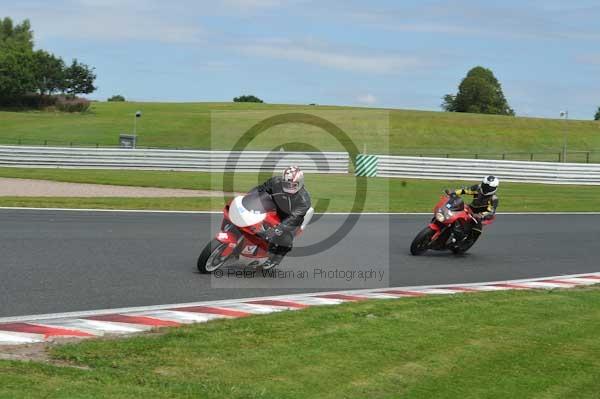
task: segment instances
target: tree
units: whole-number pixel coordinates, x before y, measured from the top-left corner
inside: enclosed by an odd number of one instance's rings
[[[65,65],[63,60],[43,50],[38,50],[33,53],[33,59],[34,63],[33,68],[34,80],[36,91],[42,96],[46,94],[50,95],[65,90]]]
[[[90,94],[96,90],[94,83],[96,76],[94,72],[94,68],[89,67],[86,64],[80,63],[75,58],[71,65],[65,69],[65,84],[64,82],[65,92],[71,95],[82,94]]]
[[[257,97],[253,95],[242,95],[238,97],[236,97],[232,100],[235,102],[246,102],[263,103],[263,100],[262,100]]]
[[[31,91],[35,89],[34,76],[32,70],[33,56],[31,51],[24,51],[16,47],[14,43],[9,44],[4,44],[0,46],[0,100],[4,103],[10,102],[9,100]]]
[[[32,71],[33,59],[32,50],[33,46],[32,37],[29,21],[27,20],[15,26],[11,18],[7,18],[0,19],[0,100],[5,103],[12,98],[23,94],[34,89],[34,80]]]
[[[107,99],[108,102],[125,102],[126,100],[124,96],[120,95],[115,95]]]
[[[0,44],[12,44],[24,48],[33,49],[33,32],[29,20],[25,20],[20,24],[14,25],[12,18],[7,17],[0,20]]]
[[[600,121],[600,107],[598,107],[598,109],[594,117],[594,120],[599,121]]]
[[[451,112],[463,112],[489,114],[508,115],[514,116],[514,111],[509,105],[504,95],[500,84],[490,69],[479,66],[470,70],[460,84],[456,95],[447,94],[443,98],[442,108],[446,111]]]
[[[10,106],[39,108],[52,104],[57,100],[51,95],[58,92],[67,93],[71,95],[92,93],[97,88],[93,85],[96,78],[94,69],[85,64],[79,62],[75,59],[70,66],[66,67],[63,59],[43,50],[34,51],[33,33],[28,19],[15,25],[11,18],[0,18],[0,103]]]

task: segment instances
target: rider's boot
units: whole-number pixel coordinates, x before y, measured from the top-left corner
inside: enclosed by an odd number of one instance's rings
[[[264,270],[269,270],[279,265],[284,257],[284,255],[282,254],[270,254],[269,258],[261,265],[261,269]]]

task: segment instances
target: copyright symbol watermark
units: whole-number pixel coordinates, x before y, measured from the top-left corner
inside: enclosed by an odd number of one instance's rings
[[[260,269],[252,255],[253,245],[247,243],[227,266],[213,273],[213,288],[259,289],[286,288],[336,289],[365,288],[384,286],[390,280],[390,228],[388,216],[364,215],[369,204],[369,211],[386,209],[390,197],[388,181],[355,176],[359,147],[366,153],[366,145],[370,145],[371,154],[388,153],[387,141],[391,124],[388,110],[330,109],[307,109],[303,113],[283,111],[274,107],[251,108],[232,111],[217,109],[211,113],[211,149],[219,151],[211,168],[225,173],[215,176],[222,184],[215,188],[223,192],[223,205],[231,200],[232,193],[248,192],[274,175],[280,175],[287,166],[296,165],[304,170],[306,178],[305,184],[316,212],[306,232],[294,240],[293,248],[278,267],[267,271]],[[215,214],[211,218],[211,232],[218,232],[222,227],[223,214]]]
[[[225,169],[229,171],[236,171],[243,153],[255,139],[269,129],[278,126],[293,124],[301,124],[319,128],[325,134],[333,137],[349,156],[349,162],[355,170],[356,157],[359,153],[358,148],[347,133],[340,127],[329,120],[315,115],[303,113],[285,113],[263,119],[245,131],[233,146],[230,155],[227,159]],[[351,210],[338,228],[332,234],[316,243],[305,246],[295,246],[289,257],[301,257],[321,253],[331,248],[344,239],[355,226],[365,206],[368,183],[367,178],[354,176],[354,196]],[[271,153],[280,153],[283,160],[287,155],[295,153],[276,151],[286,146],[305,149],[300,152],[313,161],[316,166],[316,173],[326,173],[330,171],[327,163],[317,162],[317,157],[320,161],[325,158],[323,153],[311,143],[294,141],[285,143],[274,148]],[[275,165],[269,167],[263,163],[258,178],[257,184],[261,183],[276,172],[281,172],[275,169]],[[223,174],[223,192],[228,193],[235,192],[234,185],[234,173]],[[324,214],[328,209],[329,199],[321,199],[312,206]]]

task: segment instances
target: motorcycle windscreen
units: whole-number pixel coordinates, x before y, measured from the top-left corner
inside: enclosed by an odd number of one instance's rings
[[[438,209],[443,208],[448,209],[452,211],[459,211],[464,210],[465,205],[463,200],[461,197],[453,196],[452,197],[446,196],[442,196],[440,200],[433,209],[434,213],[438,211]]]
[[[237,227],[246,227],[260,223],[265,220],[267,213],[277,209],[270,196],[270,195],[254,190],[244,196],[239,196],[234,199],[230,205],[229,214],[230,219]]]
[[[270,194],[264,192],[260,192],[255,189],[243,196],[242,203],[245,208],[250,211],[257,213],[266,213],[278,210],[273,200]]]
[[[452,211],[461,211],[465,209],[465,205],[463,199],[459,197],[454,197],[456,198],[452,198],[448,201],[447,208],[451,210]]]

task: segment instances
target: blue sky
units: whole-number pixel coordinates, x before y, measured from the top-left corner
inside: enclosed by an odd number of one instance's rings
[[[479,1],[384,1],[234,0],[217,2],[184,0],[56,0],[51,2],[39,0],[0,0],[0,16],[32,20],[37,45],[68,60],[76,58],[97,68],[99,90],[90,97],[102,100],[113,94],[123,94],[130,100],[169,101],[228,101],[242,93],[255,94],[270,103],[309,103],[438,110],[443,94],[453,93],[469,68],[481,65],[492,69],[502,84],[510,105],[522,116],[557,117],[561,110],[568,109],[572,118],[591,119],[600,102],[600,1],[505,1],[498,3]]]

